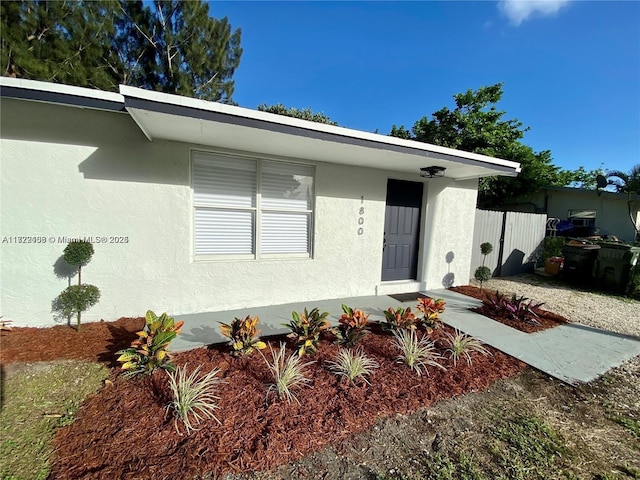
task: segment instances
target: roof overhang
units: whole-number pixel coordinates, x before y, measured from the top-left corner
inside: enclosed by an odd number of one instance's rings
[[[520,171],[520,165],[515,162],[404,139],[312,122],[265,112],[121,85],[119,93],[53,83],[4,77],[0,77],[0,95],[4,98],[11,98],[102,110],[127,112],[150,141],[167,140],[253,153],[412,173],[418,176],[421,168],[433,166],[445,167],[445,176],[457,180],[473,179],[493,175],[516,176]]]
[[[168,140],[269,155],[312,160],[316,161],[415,173],[419,175],[420,167],[439,166],[446,168],[445,176],[457,180],[469,179],[497,175],[516,176],[521,166],[515,162],[423,143],[318,123],[229,105],[155,92],[127,86],[120,86],[126,109],[150,141],[157,140]]]
[[[0,91],[2,97],[58,104],[77,107],[114,111],[124,111],[124,97],[118,93],[54,83],[5,77],[0,77]]]

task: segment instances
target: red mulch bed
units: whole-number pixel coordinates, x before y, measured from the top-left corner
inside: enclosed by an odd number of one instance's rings
[[[494,314],[488,306],[484,305],[471,310],[513,328],[526,333],[534,333],[558,326],[569,321],[564,317],[543,309],[539,309],[539,316],[538,320],[539,324],[535,325],[519,321],[515,321],[510,318],[497,315]],[[496,291],[484,289],[482,292],[478,287],[467,285],[463,286],[450,287],[449,290],[459,293],[484,301],[488,295],[495,297]]]
[[[0,337],[0,363],[5,364],[20,362],[53,361],[63,359],[76,359],[94,361],[104,363],[111,367],[116,367],[115,352],[128,347],[135,336],[135,332],[142,330],[146,319],[141,318],[122,318],[113,322],[106,322],[102,321],[82,324],[80,333],[68,325],[59,325],[49,328],[15,327],[9,332],[1,332]]]
[[[258,354],[240,358],[230,357],[227,347],[201,348],[173,355],[175,362],[190,369],[202,364],[203,374],[217,366],[226,382],[219,387],[219,424],[213,420],[203,422],[197,431],[188,436],[177,434],[172,416],[166,416],[164,407],[170,398],[165,372],[159,371],[149,378],[125,380],[118,376],[119,369],[113,370],[110,382],[96,394],[87,398],[79,410],[75,422],[56,431],[52,479],[149,479],[190,478],[208,474],[215,478],[227,472],[268,470],[343,439],[374,424],[379,417],[414,412],[439,400],[486,388],[498,379],[515,375],[525,367],[524,363],[491,348],[492,356],[474,354],[472,366],[460,361],[455,368],[450,360],[442,361],[447,371],[429,368],[429,375],[418,376],[406,366],[395,362],[397,352],[392,345],[390,336],[375,332],[368,335],[362,343],[364,351],[375,358],[381,367],[370,377],[371,386],[364,383],[349,385],[338,380],[327,368],[326,362],[334,357],[338,349],[327,335],[322,342],[311,366],[306,371],[312,382],[309,387],[296,391],[300,404],[265,397],[268,368]],[[16,328],[1,338],[2,363],[70,358],[93,360],[110,363],[114,352],[127,346],[144,323],[142,318],[124,319],[111,323],[85,324],[79,334],[68,326],[43,329]],[[446,327],[431,334],[442,354],[445,349],[442,338]],[[273,346],[281,339],[271,339]]]

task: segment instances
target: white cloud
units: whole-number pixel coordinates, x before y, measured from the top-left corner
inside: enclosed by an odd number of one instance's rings
[[[500,0],[498,4],[499,10],[508,18],[510,22],[516,26],[520,25],[524,21],[528,19],[533,15],[538,16],[550,16],[554,15],[562,8],[568,5],[570,0]]]

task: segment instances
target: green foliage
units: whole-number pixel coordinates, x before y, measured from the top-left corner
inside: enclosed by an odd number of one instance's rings
[[[331,330],[337,338],[337,343],[344,345],[348,347],[353,347],[363,339],[367,333],[369,315],[358,309],[354,309],[343,304],[342,306],[343,314],[339,319],[339,325]]]
[[[233,31],[226,17],[220,20],[209,17],[209,3],[201,1],[156,0],[152,2],[132,1],[77,1],[71,2],[26,0],[21,2],[1,2],[1,28],[0,59],[3,68],[2,75],[117,91],[119,84],[126,84],[159,91],[230,103],[234,88],[233,75],[238,66],[242,52],[240,45],[241,33],[239,29]]]
[[[495,427],[490,434],[496,439],[490,450],[497,458],[502,470],[508,478],[516,480],[543,479],[547,478],[547,474],[553,467],[555,460],[568,453],[562,438],[542,421],[536,417],[517,417],[502,425]]]
[[[257,328],[259,317],[252,317],[249,315],[244,319],[235,318],[230,325],[219,322],[222,335],[231,339],[231,344],[233,348],[233,355],[242,355],[252,353],[254,349],[262,349],[266,348],[266,344],[260,340],[258,336],[260,332]]]
[[[310,108],[300,109],[293,107],[288,108],[284,105],[280,104],[271,105],[261,104],[256,108],[260,111],[291,117],[314,122],[337,126],[339,124],[332,120],[322,112],[314,113]]]
[[[616,170],[608,171],[606,175],[610,184],[614,186],[617,192],[622,193],[629,193],[640,194],[640,164],[636,164],[627,172]]]
[[[176,367],[169,357],[168,348],[171,341],[177,336],[184,322],[176,322],[164,312],[159,318],[152,310],[146,312],[146,322],[143,330],[137,333],[139,338],[133,341],[130,347],[117,352],[117,361],[122,363],[123,375],[128,378],[140,375],[150,375],[157,369],[163,369],[167,371],[174,371]]]
[[[542,258],[543,264],[548,258],[552,257],[563,256],[563,248],[565,244],[565,237],[545,237],[543,243],[542,254]]]
[[[491,254],[493,251],[493,245],[489,242],[485,242],[480,245],[481,253],[484,256]]]
[[[436,452],[429,458],[424,460],[426,478],[430,480],[488,480],[488,477],[483,474],[475,463],[472,457],[466,455],[462,452],[459,453],[457,461],[450,459],[446,454],[442,454]]]
[[[216,404],[219,398],[215,393],[216,388],[223,380],[217,377],[220,370],[216,368],[200,378],[200,366],[193,370],[191,374],[187,377],[186,366],[182,368],[177,368],[175,372],[167,372],[169,379],[169,385],[171,393],[171,400],[166,407],[167,411],[172,411],[175,417],[174,424],[176,431],[180,433],[178,422],[183,422],[187,436],[191,431],[196,430],[195,425],[206,419],[213,419],[220,423],[219,419],[215,415],[215,411],[220,407]]]
[[[360,350],[353,351],[345,348],[341,348],[338,353],[334,361],[328,362],[329,367],[332,372],[337,375],[348,379],[351,383],[355,383],[360,378],[370,385],[367,376],[372,374],[373,370],[380,366],[373,359],[368,357]]]
[[[491,279],[492,275],[490,270],[489,267],[483,266],[478,266],[474,273],[474,278],[482,284],[482,283],[487,281]]]
[[[439,314],[444,312],[446,303],[443,299],[435,299],[427,297],[422,298],[418,298],[418,302],[417,309],[422,315],[420,322],[425,329],[429,333],[440,326]]]
[[[287,324],[281,324],[292,331],[287,337],[295,339],[298,350],[298,355],[302,356],[305,354],[314,354],[319,343],[320,333],[329,329],[330,325],[326,319],[330,313],[326,312],[320,314],[318,308],[314,308],[309,313],[305,307],[303,314],[292,312],[293,320]]]
[[[103,365],[82,361],[68,361],[63,364],[44,363],[28,366],[10,375],[6,374],[6,367],[1,370],[2,398],[2,407],[0,411],[0,469],[0,479],[33,479],[44,480],[49,477],[49,461],[54,449],[53,440],[57,429],[72,422],[80,405],[87,396],[98,391],[104,379],[108,377],[110,371]]]
[[[415,316],[410,307],[405,308],[399,307],[395,309],[389,308],[384,312],[385,318],[385,322],[381,323],[381,328],[385,331],[391,333],[402,330],[407,329],[413,330],[417,328],[420,320]]]
[[[482,292],[483,283],[491,279],[491,270],[485,266],[486,258],[493,250],[493,245],[489,242],[483,242],[480,246],[482,257],[483,255],[482,265],[475,270],[474,275],[475,279],[480,282],[480,288]]]
[[[403,126],[393,126],[389,135],[457,149],[515,161],[521,163],[522,171],[517,177],[492,177],[480,179],[478,205],[485,207],[495,206],[517,197],[536,191],[543,186],[552,185],[570,185],[578,175],[563,171],[553,164],[550,151],[534,152],[531,147],[524,145],[521,141],[528,130],[518,119],[504,119],[505,111],[498,110],[497,106],[503,95],[502,82],[494,85],[481,87],[474,91],[470,89],[465,92],[454,95],[455,106],[453,110],[445,107],[433,113],[430,118],[426,116],[416,121],[411,131]]]
[[[447,351],[455,366],[457,365],[458,360],[464,358],[467,362],[468,366],[472,364],[471,353],[478,353],[486,356],[491,354],[490,351],[485,348],[483,342],[475,337],[467,335],[457,330],[455,330],[454,334],[446,333],[449,345]]]
[[[54,309],[62,313],[65,317],[69,317],[75,313],[77,316],[77,330],[80,331],[81,327],[81,314],[96,304],[97,304],[100,298],[100,291],[95,285],[82,284],[80,285],[72,285],[66,288],[57,298],[55,304]]]
[[[640,440],[640,420],[627,417],[623,416],[614,416],[612,420],[622,426],[630,432],[634,436]]]
[[[87,241],[79,240],[77,241],[73,241],[68,243],[64,250],[63,257],[70,265],[80,267],[86,266],[90,261],[94,253],[94,249],[93,244]]]
[[[281,343],[277,352],[269,345],[272,358],[272,362],[263,357],[270,371],[273,382],[268,386],[268,392],[275,392],[280,399],[286,399],[289,403],[294,400],[298,403],[300,403],[293,392],[294,389],[307,385],[311,381],[304,375],[304,368],[314,363],[313,361],[304,363],[301,362],[301,356],[293,353],[287,358],[285,344]]]
[[[394,345],[400,350],[401,354],[397,357],[398,361],[407,365],[420,376],[423,370],[429,373],[427,367],[431,366],[446,370],[439,362],[442,358],[436,351],[435,344],[426,337],[419,339],[415,330],[399,330],[394,333]]]

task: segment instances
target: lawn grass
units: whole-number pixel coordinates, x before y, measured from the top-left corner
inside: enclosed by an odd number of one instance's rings
[[[3,370],[0,379],[2,387],[2,406],[0,416],[0,478],[6,480],[33,480],[46,479],[49,473],[49,459],[52,449],[52,441],[57,428],[71,423],[80,404],[86,396],[98,390],[109,372],[107,368],[99,364],[79,361],[70,361],[57,364],[37,364],[8,375]]]

